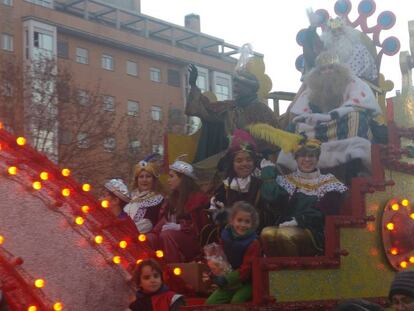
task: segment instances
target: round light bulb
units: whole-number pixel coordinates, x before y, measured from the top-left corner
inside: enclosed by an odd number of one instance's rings
[[[165,255],[164,254],[162,250],[156,250],[155,255],[156,253],[156,257],[161,258]]]
[[[48,180],[49,178],[49,174],[46,172],[41,172],[39,176],[40,176],[40,179],[44,180]]]
[[[89,192],[91,189],[91,185],[86,183],[82,185],[82,190],[86,192]]]
[[[83,205],[81,208],[82,212],[86,214],[87,213],[90,211],[90,207],[87,205]]]
[[[107,200],[102,200],[101,202],[101,206],[104,208],[109,208],[109,201]]]
[[[177,267],[176,266],[173,270],[174,275],[177,275],[178,276],[182,274],[182,272],[181,268]]]
[[[119,256],[114,256],[113,258],[113,262],[116,264],[120,264],[121,262],[121,257]]]
[[[84,218],[80,216],[79,216],[75,218],[75,223],[78,225],[82,225],[84,222]]]
[[[137,266],[139,264],[144,260],[141,259],[137,259],[136,262]]]
[[[100,244],[103,242],[103,237],[101,235],[97,235],[95,238],[95,243]]]
[[[391,205],[391,209],[394,211],[398,211],[399,209],[399,204],[397,203],[395,203]]]
[[[123,240],[119,242],[119,246],[120,248],[125,249],[127,246],[127,242]]]
[[[27,311],[37,311],[38,310],[36,306],[32,305],[28,307]]]
[[[8,174],[12,175],[16,175],[17,173],[17,168],[16,166],[12,166],[8,168]]]
[[[55,302],[53,306],[53,310],[56,311],[62,311],[63,309],[63,304],[60,302]]]
[[[407,268],[408,264],[407,261],[403,261],[401,262],[400,263],[400,267],[404,269]]]
[[[407,207],[410,203],[408,199],[404,199],[401,201],[401,205],[404,205],[402,206]]]
[[[62,194],[62,195],[66,197],[70,196],[71,192],[69,188],[64,188],[64,190],[63,188],[61,192]]]
[[[39,288],[43,288],[45,284],[44,280],[42,279],[36,279],[34,283],[35,287]]]
[[[61,170],[61,174],[65,177],[66,177],[70,176],[71,172],[68,168],[65,168]]]
[[[26,143],[26,139],[23,137],[19,137],[16,139],[16,143],[21,146],[25,145]]]
[[[398,252],[398,248],[394,247],[390,249],[390,253],[393,255],[398,255],[399,251]]]
[[[0,235],[0,245],[3,244],[5,239],[4,240],[4,236]]]
[[[42,186],[41,182],[37,181],[33,182],[32,185],[33,189],[38,190],[39,190],[43,187]]]
[[[395,226],[394,227],[394,223],[391,222],[386,224],[386,228],[391,231],[394,230]]]
[[[146,235],[144,234],[139,234],[138,239],[140,242],[145,242],[146,240]]]

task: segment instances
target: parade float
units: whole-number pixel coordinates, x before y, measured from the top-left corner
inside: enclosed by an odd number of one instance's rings
[[[78,183],[71,177],[69,168],[59,168],[27,144],[24,137],[15,137],[0,126],[0,191],[2,198],[0,205],[0,288],[11,310],[37,311],[42,310],[86,310],[127,310],[134,297],[132,273],[137,263],[146,258],[158,258],[162,261],[163,254],[161,250],[154,251],[147,246],[145,235],[132,236],[122,228],[122,223],[109,212],[105,201],[98,202],[90,193],[91,185]],[[256,258],[253,267],[253,302],[236,306],[224,305],[204,306],[202,297],[197,296],[190,286],[185,286],[186,280],[198,273],[201,280],[202,269],[186,270],[192,267],[184,264],[164,265],[168,283],[187,292],[187,305],[183,310],[328,310],[332,310],[339,301],[350,298],[364,298],[386,306],[389,285],[396,271],[414,268],[414,212],[412,208],[414,183],[414,89],[412,83],[412,74],[414,46],[414,23],[409,23],[411,56],[408,52],[399,53],[402,76],[402,92],[394,98],[387,98],[386,93],[393,89],[392,82],[386,80],[386,73],[381,74],[375,83],[370,84],[385,115],[388,131],[388,143],[371,145],[371,175],[352,178],[349,194],[339,216],[328,216],[325,225],[325,252],[323,256],[307,257],[270,257]],[[352,21],[349,16],[352,9],[350,1],[336,1],[334,9],[348,24],[361,30],[371,46],[375,46],[378,66],[384,55],[394,56],[399,50],[399,40],[393,36],[380,41],[380,32],[392,28],[395,22],[394,13],[387,11],[378,14],[376,26],[370,27],[368,21],[375,12],[375,1],[363,0],[358,5],[358,17]],[[169,134],[167,156],[171,163],[179,154],[186,153],[194,157],[197,136],[179,137]],[[322,19],[329,17],[327,10],[317,10]],[[298,57],[297,68],[303,66],[303,57]],[[296,40],[301,44],[301,31]]]

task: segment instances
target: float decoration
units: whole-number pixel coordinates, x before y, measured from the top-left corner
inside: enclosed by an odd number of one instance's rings
[[[384,252],[390,265],[396,270],[402,270],[414,266],[414,242],[412,238],[414,231],[414,213],[412,210],[411,205],[408,199],[403,199],[393,198],[386,205],[383,212],[381,229]]]
[[[69,309],[88,310],[93,307],[86,302],[77,305],[76,295],[83,295],[75,290],[71,292],[66,285],[77,279],[80,283],[84,276],[78,274],[99,272],[102,276],[111,277],[105,282],[123,283],[123,293],[118,295],[117,303],[123,300],[123,306],[127,307],[133,298],[132,272],[138,261],[151,257],[155,257],[155,253],[147,246],[145,235],[134,236],[124,229],[123,222],[115,218],[108,209],[102,208],[90,193],[90,184],[79,185],[71,176],[70,170],[66,168],[59,168],[27,144],[24,137],[15,137],[0,126],[0,167],[1,191],[5,200],[1,207],[0,225],[2,229],[0,240],[1,244],[0,255],[1,266],[0,275],[2,290],[10,306],[14,306],[16,310],[47,310],[65,310]],[[63,258],[66,253],[79,261],[79,269],[71,263],[66,266],[62,263],[73,258]],[[18,231],[13,231],[13,226],[5,220],[11,217],[8,221],[20,223]],[[55,279],[67,273],[64,283]],[[29,251],[31,242],[37,249]],[[23,259],[14,260],[11,253]],[[48,229],[50,239],[45,244],[47,233]],[[117,306],[107,305],[108,311]],[[98,290],[106,290],[97,285]],[[79,288],[86,285],[79,283]],[[19,213],[24,213],[14,219]],[[37,276],[32,279],[29,275]],[[75,255],[78,249],[79,255]],[[60,236],[62,240],[58,242]]]

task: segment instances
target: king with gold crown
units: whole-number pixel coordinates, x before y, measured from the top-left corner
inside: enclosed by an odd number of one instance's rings
[[[315,68],[305,75],[303,87],[290,107],[290,122],[288,126],[289,131],[302,134],[309,138],[316,138],[322,142],[319,165],[322,170],[349,164],[359,168],[354,171],[359,171],[370,167],[371,142],[382,143],[386,142],[386,128],[382,120],[382,112],[374,94],[367,83],[358,77],[346,66],[340,63],[338,55],[330,52],[322,52],[317,59]],[[295,170],[295,161],[291,155],[282,152],[279,157],[278,163]],[[352,170],[344,170],[349,174]],[[343,179],[348,179],[345,175]]]

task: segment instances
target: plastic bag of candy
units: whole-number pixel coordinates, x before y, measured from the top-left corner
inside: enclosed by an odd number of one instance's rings
[[[204,246],[204,251],[206,260],[209,267],[212,273],[216,276],[223,276],[232,270],[232,268],[221,246],[216,243],[212,243]]]

